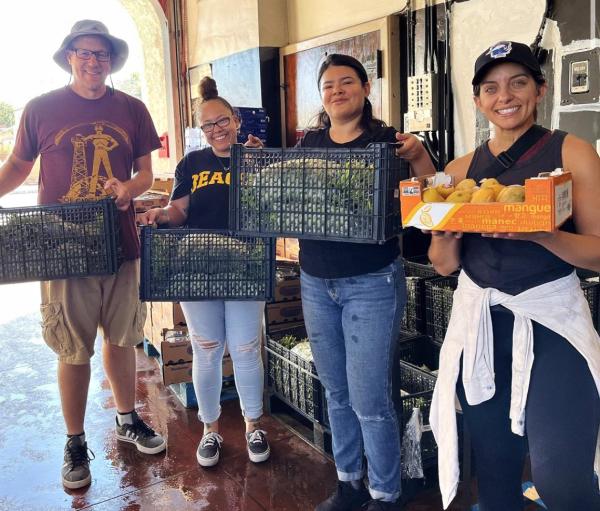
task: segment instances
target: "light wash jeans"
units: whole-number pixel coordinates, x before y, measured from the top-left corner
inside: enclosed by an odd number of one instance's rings
[[[244,418],[257,419],[263,414],[264,371],[260,345],[261,332],[265,302],[259,301],[204,301],[181,303],[188,327],[193,349],[193,381],[199,409],[198,416],[203,423],[211,423],[218,420],[221,412],[220,397],[222,386],[222,360],[226,343],[233,363],[235,382]]]
[[[301,272],[301,289],[304,317],[318,375],[325,388],[333,440],[333,452],[339,481],[359,480],[364,476],[363,449],[367,459],[370,495],[375,499],[394,500],[400,496],[401,488],[399,425],[392,398],[391,372],[400,368],[393,368],[393,357],[406,297],[406,286],[402,264],[395,262],[376,272],[347,278],[321,279]]]

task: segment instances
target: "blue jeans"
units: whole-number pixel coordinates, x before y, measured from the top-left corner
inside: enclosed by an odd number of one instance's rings
[[[301,272],[301,288],[304,317],[317,371],[326,391],[333,442],[333,452],[339,481],[350,481],[362,478],[364,474],[363,449],[368,462],[369,491],[373,499],[395,500],[400,494],[401,487],[399,426],[392,398],[391,377],[393,366],[393,356],[406,299],[406,285],[402,265],[395,262],[376,272],[347,278],[321,279]]]
[[[201,302],[182,302],[182,307],[191,337],[193,350],[193,381],[199,409],[198,416],[203,423],[211,423],[217,421],[221,413],[220,396],[222,385],[222,361],[226,343],[233,363],[235,382],[243,414],[248,419],[257,419],[262,415],[263,406],[264,373],[260,343],[260,338],[265,302],[253,301],[203,301]]]

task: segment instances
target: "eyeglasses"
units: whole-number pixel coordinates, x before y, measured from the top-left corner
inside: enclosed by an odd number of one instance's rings
[[[201,130],[205,133],[211,133],[214,129],[215,125],[221,128],[225,128],[229,125],[231,121],[231,117],[224,117],[214,122],[209,122],[204,124],[200,126]]]
[[[101,62],[105,62],[110,60],[111,53],[108,51],[95,51],[79,48],[72,48],[69,50],[75,52],[77,57],[83,60],[90,60],[93,55],[96,59],[96,60]]]

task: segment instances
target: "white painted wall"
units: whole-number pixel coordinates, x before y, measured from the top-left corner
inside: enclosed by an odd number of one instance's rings
[[[316,37],[405,10],[408,0],[377,0],[369,2],[361,0],[259,0],[188,0],[187,18],[190,67],[258,46],[284,46]],[[475,141],[475,109],[472,97],[471,81],[475,59],[485,49],[500,40],[515,40],[529,44],[533,42],[542,24],[546,4],[545,0],[471,0],[452,5],[451,28],[452,75],[455,103],[455,155],[460,156],[474,149]],[[570,46],[563,48],[556,23],[549,22],[541,45],[554,50],[555,90],[560,91],[560,62],[563,54],[574,51]],[[600,40],[578,41],[579,46],[591,48],[600,46]],[[559,93],[555,98],[553,127],[558,127]],[[411,0],[412,8],[423,8],[426,0]],[[438,4],[444,0],[435,0]]]
[[[454,4],[452,8],[451,25],[452,78],[454,95],[455,155],[460,156],[474,149],[475,143],[475,108],[473,100],[471,82],[475,60],[479,54],[498,40],[513,40],[529,44],[533,42],[541,26],[545,10],[545,0],[471,0],[467,2]]]

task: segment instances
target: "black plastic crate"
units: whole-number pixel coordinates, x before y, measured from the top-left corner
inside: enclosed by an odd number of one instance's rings
[[[429,336],[423,335],[418,335],[402,334],[399,339],[397,351],[399,359],[431,374],[438,370],[439,366],[439,360],[441,343],[433,340]]]
[[[100,275],[113,274],[118,270],[119,228],[116,208],[113,199],[103,199],[98,201],[11,208],[0,208],[0,283],[39,281]]]
[[[457,286],[458,281],[457,277],[449,276],[429,280],[425,282],[426,322],[426,332],[434,341],[443,342],[451,314],[453,299],[453,293]]]
[[[150,227],[143,227],[141,231],[141,242],[142,248],[140,298],[146,301],[161,301],[232,300],[270,300],[273,294],[275,263],[275,239],[233,236],[227,232],[185,228],[167,229],[157,229]]]
[[[414,408],[419,408],[423,418],[423,423],[425,427],[421,440],[421,454],[424,465],[435,461],[437,457],[437,445],[430,429],[428,421],[433,394],[433,390],[436,382],[437,377],[401,360],[400,359],[399,364],[400,373],[399,406],[398,414],[399,418],[401,435],[403,434],[405,427],[411,416]]]
[[[407,332],[415,332],[426,333],[425,294],[425,281],[432,278],[439,278],[439,274],[434,269],[426,257],[412,260],[406,259],[403,260],[406,278],[407,294],[407,302],[403,319],[400,327]]]
[[[596,280],[587,280],[582,280],[581,285],[583,292],[590,307],[593,324],[598,332],[600,325],[600,283]]]
[[[408,177],[408,163],[395,156],[395,144],[376,143],[364,148],[333,149],[321,148],[246,148],[238,144],[233,146],[231,158],[230,226],[237,234],[373,243],[382,243],[401,232],[400,208],[398,192],[399,181]]]
[[[279,332],[268,337],[266,349],[267,355],[267,365],[268,385],[272,391],[304,416],[313,421],[322,422],[323,418],[323,403],[324,391],[317,374],[314,363],[305,359],[279,343],[281,338],[287,335],[293,335],[298,338],[306,338],[306,332],[303,326]]]

